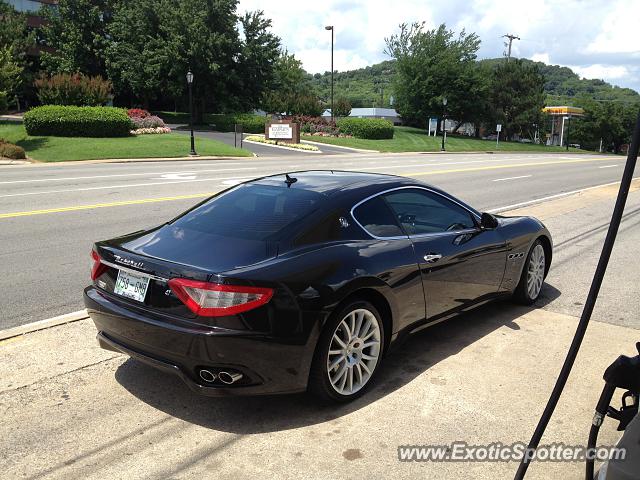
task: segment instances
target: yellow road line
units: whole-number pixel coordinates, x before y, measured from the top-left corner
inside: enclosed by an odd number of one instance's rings
[[[481,167],[474,167],[450,169],[425,171],[408,173],[402,173],[402,176],[422,176],[452,173],[477,171],[503,169],[550,165],[563,164],[569,164],[591,162],[611,161],[609,159],[600,158],[596,159],[585,159],[563,160],[544,162],[537,162],[513,164],[494,165]]]
[[[129,205],[172,201],[186,199],[202,198],[212,196],[215,192],[207,192],[209,193],[204,193],[167,197],[163,197],[143,199],[105,203],[82,205],[67,207],[56,208],[18,212],[6,213],[0,214],[0,219],[54,213],[102,208]]]
[[[213,195],[215,192],[204,193],[166,197],[152,198],[124,201],[105,203],[83,205],[37,210],[6,213],[0,213],[0,219],[56,213],[74,211],[130,205],[162,202],[198,198],[204,198]],[[441,174],[504,169],[538,166],[562,164],[570,164],[592,162],[610,161],[610,158],[598,158],[596,159],[579,159],[513,164],[493,165],[489,166],[436,170],[407,173],[401,173],[400,175],[409,177],[435,175]]]

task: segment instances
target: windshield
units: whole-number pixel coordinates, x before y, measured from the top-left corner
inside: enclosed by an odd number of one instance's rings
[[[254,184],[240,186],[213,198],[204,204],[188,212],[171,223],[175,226],[227,237],[257,240],[275,239],[283,229],[315,211],[325,196],[316,192],[292,188]]]

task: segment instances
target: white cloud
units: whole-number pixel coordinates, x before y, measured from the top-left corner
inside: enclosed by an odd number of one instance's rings
[[[612,5],[610,11],[600,22],[601,30],[592,42],[587,46],[586,51],[590,53],[632,53],[640,56],[640,42],[637,35],[638,21],[640,18],[640,2],[636,1],[632,1],[618,2]]]
[[[550,63],[550,57],[548,53],[536,53],[530,57],[531,60],[537,62],[542,62],[548,64]]]
[[[603,79],[609,81],[627,77],[630,73],[626,67],[622,66],[610,66],[597,64],[586,66],[571,66],[570,68],[581,77],[591,79]]]
[[[384,38],[397,32],[399,24],[404,22],[425,21],[429,29],[443,23],[457,31],[463,28],[480,36],[482,43],[479,53],[480,58],[500,57],[505,50],[503,35],[510,33],[519,36],[521,40],[513,40],[512,56],[529,58],[547,63],[552,59],[556,64],[577,66],[576,72],[584,76],[601,77],[607,80],[617,80],[619,84],[640,90],[640,41],[636,39],[637,22],[640,17],[640,0],[614,0],[485,0],[449,0],[445,2],[426,2],[422,0],[404,0],[392,2],[385,0],[325,0],[318,2],[295,0],[279,0],[273,3],[261,0],[240,0],[240,11],[261,10],[273,21],[273,31],[282,38],[283,44],[302,61],[305,69],[311,73],[330,71],[331,33],[323,29],[325,25],[335,25],[335,68],[340,71],[370,65],[389,58],[384,53]]]

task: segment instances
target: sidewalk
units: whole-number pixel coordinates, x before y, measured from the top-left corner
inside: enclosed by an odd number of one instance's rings
[[[577,283],[575,276],[566,278],[550,277],[550,285],[538,309],[523,308],[506,302],[480,308],[462,317],[445,322],[414,336],[387,360],[376,385],[366,396],[344,407],[320,407],[304,395],[224,399],[199,397],[189,391],[178,379],[96,346],[94,326],[88,319],[0,341],[0,454],[3,458],[2,478],[58,479],[149,478],[312,478],[421,478],[494,479],[513,478],[516,463],[417,463],[397,461],[398,445],[440,445],[462,440],[470,444],[527,442],[548,397],[575,330],[577,317],[553,311],[560,298],[579,299],[581,292],[567,295],[558,282]],[[568,384],[542,442],[584,446],[606,366],[620,354],[634,354],[634,343],[638,338],[638,328],[594,321],[590,326]],[[611,191],[599,190],[530,207],[522,210],[571,226],[588,211],[595,216],[610,211]],[[582,463],[533,463],[527,479],[582,479]],[[620,437],[612,420],[606,420],[599,437],[599,445],[612,445]],[[563,240],[581,232],[571,229],[558,233]],[[614,276],[615,268],[608,273],[608,282],[619,288]],[[640,202],[640,191],[630,194],[630,202]],[[620,235],[637,244],[637,236]],[[638,311],[624,305],[630,317]],[[570,258],[560,250],[557,259]]]

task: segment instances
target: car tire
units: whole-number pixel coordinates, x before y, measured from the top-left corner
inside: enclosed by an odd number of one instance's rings
[[[537,239],[530,249],[525,261],[519,283],[514,293],[514,299],[519,303],[526,305],[531,305],[539,298],[546,274],[547,258],[546,253],[541,241]]]
[[[321,334],[315,352],[309,378],[308,390],[323,403],[344,403],[349,402],[363,395],[373,382],[380,369],[385,342],[383,322],[378,311],[371,303],[364,301],[353,301],[342,307],[332,314]]]

